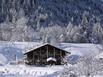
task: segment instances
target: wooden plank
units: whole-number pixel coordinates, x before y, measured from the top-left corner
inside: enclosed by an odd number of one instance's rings
[[[62,57],[62,51],[60,49],[60,57]]]
[[[48,57],[48,44],[46,50],[47,48],[47,59]]]
[[[39,56],[40,63],[42,61],[41,52],[41,47],[39,53],[40,51],[40,58]]]
[[[33,65],[34,63],[34,51],[33,53]]]
[[[55,57],[55,48],[53,48],[54,52],[54,59]]]

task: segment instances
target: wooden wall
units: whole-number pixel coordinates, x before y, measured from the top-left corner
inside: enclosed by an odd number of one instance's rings
[[[43,46],[32,51],[28,53],[27,54],[27,59],[28,63],[26,64],[33,65],[47,65],[48,64],[47,59],[47,58],[52,57],[56,58],[57,62],[54,64],[61,64],[62,57],[63,58],[66,54],[67,53],[59,49],[49,45],[44,45],[46,46]]]

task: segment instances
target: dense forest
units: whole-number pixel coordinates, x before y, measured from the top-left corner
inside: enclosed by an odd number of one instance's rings
[[[3,41],[31,41],[29,42],[35,41],[50,42],[54,43],[58,42],[62,42],[81,43],[101,43],[103,36],[103,1],[101,0],[1,0],[0,5],[0,40]]]

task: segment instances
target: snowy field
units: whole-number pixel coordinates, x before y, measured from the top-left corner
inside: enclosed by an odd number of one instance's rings
[[[9,42],[0,42],[0,77],[56,77],[58,71],[59,71],[63,70],[64,66],[50,66],[42,67],[28,66],[24,64],[20,65],[10,65],[10,62],[14,60],[14,56],[16,55],[16,59],[18,60],[23,58],[23,53],[27,52],[28,50],[37,46],[41,45],[41,43],[35,42],[11,42],[13,43]],[[80,55],[78,56],[90,55],[90,54],[94,56],[97,56],[101,51],[101,47],[99,45],[91,44],[80,44],[62,43],[57,46],[69,52],[71,52],[71,55]],[[96,77],[103,77],[103,76],[102,76],[96,75],[98,76],[93,76]],[[80,77],[84,77],[86,76],[82,76]]]
[[[54,66],[40,67],[31,66],[19,65],[8,65],[4,66],[0,66],[0,71],[1,75],[0,77],[3,77],[1,76],[5,77],[47,77],[45,76],[50,77],[51,74],[52,76],[53,77],[53,75],[55,72],[63,69],[63,66]]]
[[[59,71],[64,69],[62,68],[65,66],[54,66],[40,67],[34,67],[36,66],[32,67],[31,67],[23,65],[14,65],[16,66],[12,65],[8,65],[4,66],[0,66],[0,77],[56,77],[58,73],[55,72]],[[103,77],[103,76],[97,75],[95,76],[92,77]],[[79,76],[82,77],[86,77],[84,76]]]

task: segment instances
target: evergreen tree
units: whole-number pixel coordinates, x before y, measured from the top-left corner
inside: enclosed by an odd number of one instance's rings
[[[80,28],[81,26],[80,32],[81,42],[89,42],[89,24],[88,20],[86,16],[86,15],[85,11],[82,18],[82,21],[80,25],[81,25]]]

